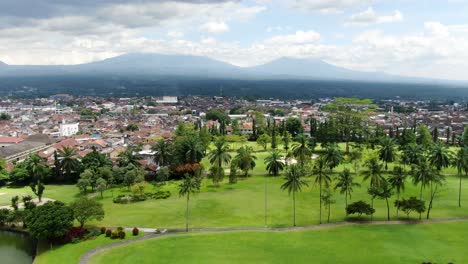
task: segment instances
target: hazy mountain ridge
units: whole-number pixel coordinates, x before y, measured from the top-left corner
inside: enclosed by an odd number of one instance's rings
[[[397,76],[378,72],[362,72],[335,66],[320,60],[314,59],[281,58],[262,65],[244,68],[203,56],[181,55],[167,55],[151,53],[131,53],[99,61],[76,65],[50,65],[46,66],[8,65],[0,62],[0,77],[37,76],[41,77],[54,76],[71,76],[90,75],[94,76],[107,75],[130,78],[134,76],[150,76],[154,77],[175,76],[193,77],[205,79],[216,78],[239,79],[270,79],[327,80],[341,80],[391,82],[412,82],[421,83],[428,82],[432,83],[442,81],[438,80]]]

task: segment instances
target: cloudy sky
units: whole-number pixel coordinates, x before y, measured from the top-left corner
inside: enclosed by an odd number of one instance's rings
[[[462,0],[241,0],[134,0],[1,0],[0,5],[0,60],[9,64],[75,64],[99,60],[131,52],[153,52],[173,54],[190,54],[207,56],[241,66],[257,65],[282,57],[317,58],[346,68],[369,71],[383,71],[394,74],[468,80],[468,1]]]

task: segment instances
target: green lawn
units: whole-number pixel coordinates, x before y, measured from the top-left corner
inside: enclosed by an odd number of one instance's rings
[[[416,225],[372,226],[351,226],[317,230],[282,232],[241,232],[180,235],[138,242],[127,246],[114,248],[98,254],[91,258],[91,263],[185,263],[309,263],[328,263],[332,264],[377,263],[383,264],[406,263],[467,263],[466,245],[468,241],[468,222],[425,224]]]
[[[68,203],[80,196],[77,187],[73,185],[47,185],[43,197],[50,198]],[[21,187],[17,188],[13,187],[6,187],[0,188],[0,206],[7,205],[11,205],[11,198],[16,195],[21,197],[26,195],[30,195],[35,198],[36,197],[29,186],[24,186],[26,187]]]
[[[42,245],[42,249],[40,246],[40,253],[36,257],[34,263],[37,264],[51,264],[58,263],[56,264],[69,263],[78,263],[80,257],[88,251],[94,248],[105,245],[115,243],[122,241],[121,239],[110,239],[109,237],[105,237],[105,235],[101,235],[94,239],[87,240],[76,244],[67,244],[62,246],[56,247],[51,250],[43,247],[48,245]],[[127,231],[125,240],[127,240],[135,238],[131,233]],[[143,235],[143,231],[139,233],[138,237]]]

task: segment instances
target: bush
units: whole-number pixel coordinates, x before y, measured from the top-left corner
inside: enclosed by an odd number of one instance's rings
[[[125,235],[126,235],[125,231],[121,231],[120,233],[119,231],[119,238],[121,239],[125,239]]]
[[[171,192],[166,190],[167,191],[157,191],[153,193],[149,194],[147,194],[148,197],[152,199],[166,199],[170,197],[171,196]]]
[[[111,237],[112,231],[113,230],[107,229],[105,233],[106,237]]]
[[[75,243],[74,240],[78,239],[80,240],[84,238],[84,237],[88,232],[86,229],[77,227],[74,227],[70,229],[70,230],[65,236],[65,242],[70,242]]]
[[[120,232],[124,231],[123,230],[123,227],[119,227],[116,229]]]
[[[111,234],[111,239],[115,239],[119,238],[120,234],[121,233],[117,230],[113,230]]]
[[[75,239],[74,237],[71,241],[72,244],[76,244],[80,242],[81,241],[80,238],[75,237]]]
[[[133,236],[137,236],[139,233],[139,229],[136,227],[134,227],[132,231]]]
[[[103,234],[107,233],[106,232],[106,227],[101,227],[100,229],[100,233]]]
[[[347,214],[349,215],[354,214],[358,214],[359,219],[360,218],[362,214],[369,215],[370,215],[374,214],[375,210],[375,209],[372,208],[371,205],[363,201],[359,201],[348,205],[346,209]]]

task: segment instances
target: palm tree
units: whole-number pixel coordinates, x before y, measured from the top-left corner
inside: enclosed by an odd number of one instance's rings
[[[385,170],[388,170],[388,162],[392,162],[395,160],[396,156],[396,152],[395,147],[396,149],[396,144],[394,140],[391,138],[385,137],[380,140],[381,149],[380,147],[379,154],[379,159],[385,162]]]
[[[358,148],[352,150],[349,154],[349,160],[352,164],[353,162],[354,172],[356,176],[360,160],[362,159],[362,150],[359,146]]]
[[[373,157],[366,161],[365,166],[367,167],[367,171],[366,171],[364,176],[364,180],[366,180],[370,179],[370,186],[373,187],[380,187],[381,183],[385,180],[381,174],[382,170],[382,163],[381,165],[376,157]]]
[[[255,159],[256,161],[256,156],[252,155],[253,151],[252,147],[248,146],[243,146],[237,150],[237,154],[235,157],[233,161],[237,166],[238,168],[244,172],[244,176],[247,177],[248,175],[249,170],[251,170],[256,166]]]
[[[71,175],[73,171],[74,172],[79,171],[80,163],[77,158],[77,149],[75,148],[65,146],[61,149],[58,150],[58,153],[60,162],[60,166],[64,171],[65,169],[65,175],[66,173],[68,179],[71,179]]]
[[[183,143],[184,150],[184,154],[185,162],[191,164],[200,162],[203,157],[204,153],[203,147],[202,147],[200,139],[196,137],[186,137]]]
[[[199,191],[201,183],[201,177],[193,176],[186,174],[184,179],[180,185],[179,186],[179,197],[186,196],[186,211],[185,215],[186,221],[186,232],[188,232],[189,207],[190,195],[195,193]]]
[[[297,142],[293,145],[292,150],[294,157],[298,160],[300,165],[304,167],[305,162],[311,158],[312,153],[308,145],[308,140],[306,136],[301,134],[302,135],[297,136],[296,139]]]
[[[130,165],[132,165],[136,167],[140,167],[142,165],[138,162],[141,160],[141,157],[137,156],[134,150],[135,149],[131,147],[129,148],[128,148],[124,151],[118,154],[119,162],[119,166],[122,167],[126,167]]]
[[[325,161],[330,169],[332,172],[332,170],[343,162],[343,156],[342,152],[337,144],[331,144],[326,148],[326,152],[324,157]]]
[[[300,192],[301,191],[303,186],[308,186],[307,182],[303,179],[302,178],[304,174],[303,171],[302,167],[295,165],[291,165],[293,166],[290,166],[286,174],[285,179],[286,181],[281,187],[282,190],[288,190],[289,194],[293,193],[293,225],[296,226],[296,192]]]
[[[321,225],[322,221],[322,187],[323,183],[328,189],[328,187],[331,181],[328,170],[327,163],[323,157],[319,157],[315,162],[315,164],[313,168],[313,174],[316,175],[315,182],[317,184],[319,184],[320,191],[319,195],[320,201],[320,213],[319,222]]]
[[[429,164],[429,163],[426,158],[421,158],[419,164],[415,165],[413,165],[411,172],[413,178],[413,182],[415,185],[420,184],[420,195],[419,199],[422,200],[422,194],[424,187],[425,187],[430,183],[430,179],[433,177],[434,173],[435,173],[433,169]],[[421,213],[419,218],[421,219]]]
[[[220,168],[222,168],[224,164],[228,165],[231,160],[231,156],[229,153],[230,149],[228,144],[227,144],[223,138],[218,138],[214,143],[215,149],[208,154],[209,162],[210,160],[211,165],[216,165]]]
[[[447,168],[450,164],[450,155],[447,148],[441,144],[437,143],[432,148],[429,154],[429,161],[432,166],[436,167],[437,171],[440,172],[442,168]]]
[[[381,173],[383,165],[379,163],[379,160],[375,157],[370,158],[365,164],[368,170],[366,171],[364,176],[364,180],[366,180],[370,179],[370,190],[375,189],[377,189],[384,183],[385,179],[382,175]],[[371,201],[371,206],[373,209],[373,204],[375,196],[373,194]],[[373,216],[374,215],[371,215],[371,221]]]
[[[468,148],[464,147],[459,150],[454,157],[452,163],[453,166],[457,168],[457,170],[459,178],[459,197],[458,202],[460,208],[461,206],[461,197],[462,177],[462,172],[464,172],[466,177],[468,173]]]
[[[274,176],[278,176],[280,171],[284,169],[285,164],[283,161],[283,157],[280,153],[279,151],[275,150],[269,153],[271,154],[265,158],[266,169],[268,170],[269,174]]]
[[[172,154],[171,151],[171,144],[167,141],[166,141],[162,139],[152,146],[152,150],[155,152],[154,156],[154,160],[156,161],[159,166],[167,166],[170,162]]]
[[[42,196],[45,189],[45,187],[43,183],[43,171],[45,167],[45,161],[40,156],[36,154],[33,154],[29,156],[29,157],[25,162],[25,168],[28,172],[29,173],[32,180],[30,186],[34,194],[38,197],[40,203],[42,200]]]
[[[335,186],[335,190],[338,189],[340,190],[340,194],[345,194],[345,210],[348,204],[348,195],[350,200],[351,198],[351,194],[353,191],[353,187],[360,187],[360,184],[355,182],[353,177],[350,172],[350,170],[346,168],[340,173],[337,179],[337,182]]]
[[[401,192],[404,191],[405,187],[406,174],[403,168],[398,166],[399,167],[394,167],[392,175],[389,177],[388,181],[393,189],[395,189],[397,193],[397,201],[399,201]],[[397,207],[397,211],[396,213],[398,219],[399,210],[399,207]]]

